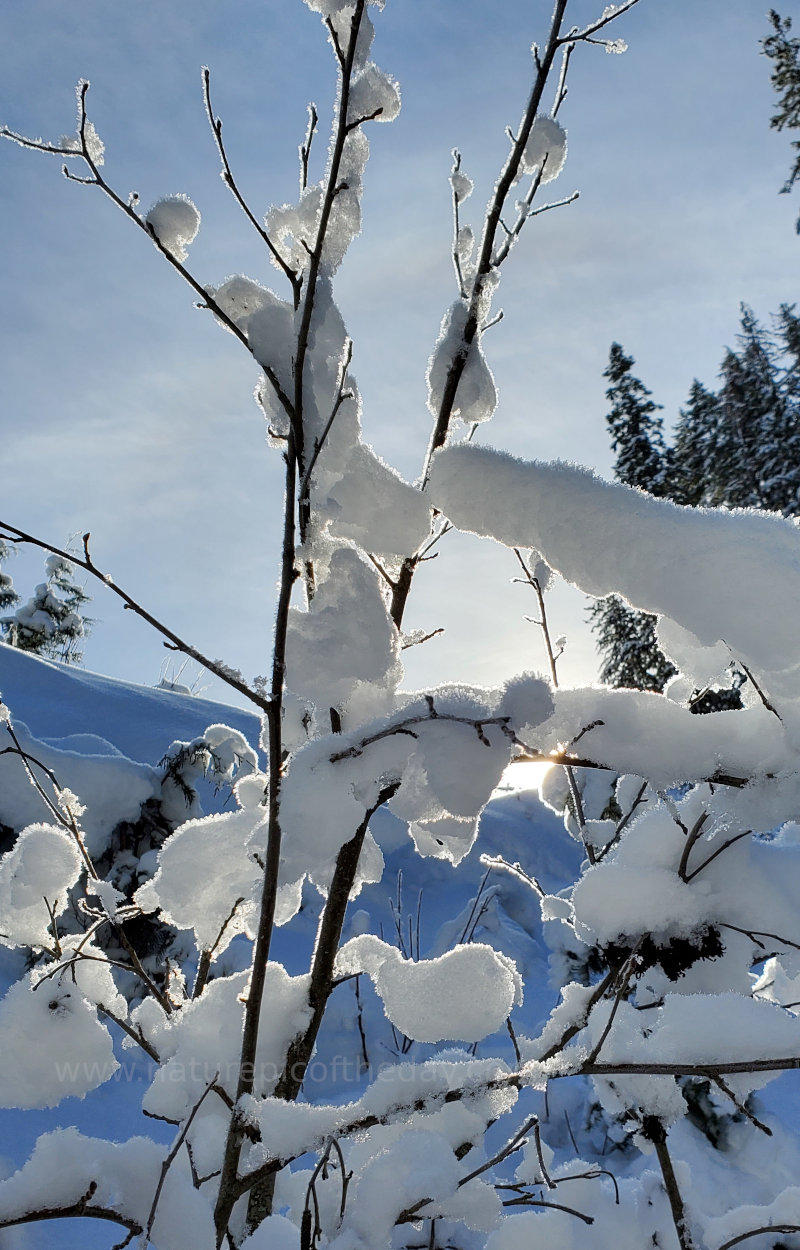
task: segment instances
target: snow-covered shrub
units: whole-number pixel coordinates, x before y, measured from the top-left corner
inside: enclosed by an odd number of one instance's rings
[[[333,295],[333,278],[358,230],[370,122],[391,119],[400,107],[397,85],[369,59],[374,29],[364,0],[307,0],[324,20],[341,77],[323,175],[310,181],[314,119],[301,152],[301,196],[259,218],[248,210],[282,283],[282,295],[243,275],[203,284],[184,266],[200,215],[185,196],[163,198],[144,216],[100,174],[103,147],[86,115],[87,83],[80,83],[78,135],[53,144],[4,135],[80,165],[80,181],[103,191],[150,240],[260,367],[257,397],[287,470],[271,676],[251,685],[221,661],[208,661],[158,623],[172,647],[200,660],[261,709],[267,773],[244,741],[219,727],[166,751],[163,776],[95,759],[61,777],[3,710],[4,762],[17,768],[0,820],[19,836],[0,866],[1,941],[33,950],[33,963],[0,1002],[1,1098],[8,1107],[46,1107],[111,1081],[127,1051],[142,1052],[151,1065],[142,1110],[176,1129],[169,1149],[151,1135],[113,1144],[70,1128],[40,1138],[27,1164],[0,1185],[0,1226],[68,1216],[117,1222],[137,1244],[166,1250],[457,1247],[461,1250],[729,1246],[767,1227],[783,1236],[800,1230],[800,1201],[787,1133],[759,1107],[759,1091],[783,1070],[800,1067],[798,886],[800,540],[795,526],[774,516],[689,511],[565,465],[526,463],[468,441],[498,402],[483,340],[503,268],[541,186],[560,173],[568,148],[558,114],[571,53],[596,37],[636,0],[609,7],[585,27],[567,26],[562,0],[536,58],[533,85],[484,219],[480,244],[460,216],[472,187],[457,155],[452,173],[458,299],[443,313],[426,380],[434,427],[418,485],[407,484],[363,442],[352,345]],[[614,593],[659,619],[659,644],[685,678],[672,697],[630,691],[558,689],[555,646],[546,635],[551,681],[527,672],[495,691],[452,685],[410,694],[402,685],[403,616],[419,564],[452,525],[514,549],[538,594],[553,568],[595,597]],[[546,797],[569,817],[559,849],[507,846],[486,804],[513,759],[552,762]],[[435,894],[457,869],[470,884],[463,909],[423,943],[423,898],[410,906],[399,872],[391,943],[371,902],[399,848],[421,861]],[[157,797],[173,830],[146,850],[147,880],[108,861],[109,807],[122,822]],[[676,696],[704,678],[710,655],[732,657],[748,676],[742,709],[698,718]],[[209,769],[235,786],[235,805],[206,818],[194,807],[197,775]],[[152,916],[181,932],[183,944],[141,957],[134,923]],[[241,202],[210,101],[207,109],[227,182]],[[552,951],[550,978],[532,934],[540,922]],[[551,73],[559,84],[552,116],[538,108]],[[80,565],[142,611],[92,563],[88,550]],[[4,523],[8,540],[30,538]],[[355,1062],[349,1090],[341,1066]]]

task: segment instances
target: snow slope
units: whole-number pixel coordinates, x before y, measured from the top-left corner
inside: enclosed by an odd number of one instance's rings
[[[209,725],[222,722],[241,731],[257,749],[261,718],[253,713],[186,694],[137,685],[37,658],[0,642],[0,694],[16,721],[24,723],[34,737],[52,744],[86,754],[104,754],[100,744],[81,741],[75,736],[91,735],[102,739],[131,760],[154,765],[174,739],[192,740]]]

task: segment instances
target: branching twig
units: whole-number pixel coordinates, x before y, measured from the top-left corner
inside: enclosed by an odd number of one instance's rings
[[[761,1226],[738,1235],[730,1239],[721,1245],[717,1250],[731,1250],[732,1247],[750,1238],[764,1234],[788,1234],[800,1232],[800,1225],[788,1224],[768,1224],[770,1225]]]
[[[595,1061],[612,1028],[615,1016],[624,998],[629,991],[629,980],[634,968],[638,950],[644,938],[640,937],[619,973],[619,983],[609,1015],[608,1019],[598,1040],[588,1057],[587,1062],[591,1064]]]
[[[627,11],[634,7],[638,0],[624,0],[616,5],[607,6],[600,18],[582,29],[574,28],[570,31],[566,39],[561,41],[563,43],[568,41],[573,42],[586,40]]]
[[[702,830],[709,816],[709,812],[703,811],[699,816],[690,830],[683,829],[686,835],[678,870],[678,876],[685,882],[689,879],[687,875],[688,860],[692,849],[701,836]]]
[[[293,293],[296,299],[300,286],[300,279],[283,258],[241,194],[233,174],[222,138],[222,121],[213,111],[210,93],[210,70],[203,66],[202,71],[203,94],[206,112],[222,165],[222,179],[231,192],[247,218],[267,247],[274,261],[283,272],[291,284]]]
[[[708,866],[714,860],[732,845],[741,840],[752,835],[752,830],[748,829],[727,839],[718,847],[700,864],[691,872],[685,875],[683,879],[688,883]]]
[[[484,731],[484,726],[496,726],[508,737],[513,735],[510,729],[510,717],[506,716],[474,718],[458,716],[454,714],[431,711],[427,715],[416,714],[365,737],[358,743],[338,752],[332,753],[329,758],[332,764],[346,759],[358,758],[371,745],[388,737],[399,735],[417,736],[408,726],[425,724],[432,719],[438,719],[452,723],[467,725],[475,730],[481,742],[487,746],[492,746]]]
[[[203,1102],[214,1086],[219,1076],[217,1071],[214,1076],[207,1084],[201,1095],[192,1108],[172,1148],[162,1163],[161,1170],[145,1228],[145,1240],[150,1239],[158,1205],[165,1180],[170,1168],[181,1148],[186,1138],[190,1128]]]
[[[712,1078],[713,1082],[732,1103],[740,1114],[766,1135],[771,1137],[773,1134],[770,1128],[750,1111],[744,1102],[737,1098],[734,1092],[719,1074]]]
[[[601,862],[613,847],[619,840],[622,833],[630,821],[638,806],[645,802],[644,795],[648,787],[648,781],[643,781],[639,790],[632,804],[627,813],[625,813],[618,823],[615,829],[614,835],[606,845],[596,856],[595,862]]]
[[[240,896],[235,900],[229,913],[223,922],[217,935],[210,948],[201,952],[198,966],[198,970],[191,997],[195,999],[199,997],[205,987],[209,975],[214,953],[219,945],[226,930],[233,918],[239,906],[244,900],[244,896]]]

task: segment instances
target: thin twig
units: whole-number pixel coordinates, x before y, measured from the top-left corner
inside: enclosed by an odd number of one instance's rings
[[[291,285],[295,296],[299,290],[300,278],[287,263],[273,243],[268,234],[254,214],[239,190],[230,165],[222,137],[223,122],[213,111],[210,93],[210,71],[208,67],[203,67],[201,72],[205,107],[207,116],[223,168],[222,177],[225,184],[229,189],[247,218],[269,250],[270,254],[277,265],[284,273]]]
[[[745,1103],[738,1099],[734,1092],[721,1076],[718,1075],[712,1078],[713,1082],[732,1103],[740,1114],[744,1116],[747,1120],[766,1135],[771,1137],[773,1135],[772,1130],[749,1110]]]
[[[709,812],[703,811],[698,817],[690,831],[686,831],[686,836],[678,869],[678,876],[685,882],[689,879],[687,875],[688,860],[692,849],[701,836],[703,827],[709,817]]]
[[[97,1003],[97,1010],[113,1021],[123,1032],[140,1046],[156,1064],[161,1062],[159,1054],[152,1045],[139,1030],[134,1028],[123,1019],[115,1014],[101,1003]]]
[[[595,1062],[611,1030],[617,1012],[625,996],[629,991],[629,979],[633,971],[638,950],[645,937],[641,936],[630,954],[619,974],[619,983],[608,1018],[598,1041],[588,1056],[587,1063]]]
[[[321,435],[315,442],[314,450],[299,485],[298,496],[299,501],[307,499],[310,486],[312,473],[330,432],[334,421],[345,399],[352,398],[352,392],[344,392],[344,385],[348,369],[352,360],[353,341],[348,338],[345,343],[344,356],[340,363],[337,390],[332,410]]]
[[[181,1148],[186,1138],[193,1121],[203,1102],[214,1086],[219,1076],[217,1071],[214,1076],[207,1084],[203,1092],[194,1105],[181,1130],[171,1150],[162,1163],[160,1173],[145,1229],[145,1235],[146,1241],[150,1239],[158,1205],[165,1180],[170,1168]]]
[[[688,883],[708,866],[714,860],[732,845],[741,840],[752,835],[753,831],[748,829],[740,833],[729,838],[712,852],[709,856],[690,873],[689,872],[683,879]]]
[[[546,892],[537,879],[525,871],[518,862],[510,863],[501,856],[490,856],[483,853],[480,857],[481,864],[506,871],[521,879],[527,884],[542,898],[546,897]]]
[[[622,833],[630,821],[635,811],[641,804],[646,802],[644,795],[648,787],[648,782],[644,780],[631,806],[626,814],[625,813],[615,828],[614,835],[606,845],[596,856],[596,862],[600,863],[619,840]]]
[[[573,28],[562,42],[586,40],[589,36],[593,35],[613,21],[625,12],[634,7],[638,0],[624,0],[616,6],[607,6],[600,18],[581,29]]]
[[[226,930],[240,905],[244,900],[244,896],[240,896],[234,902],[229,914],[224,920],[216,937],[210,948],[202,951],[198,965],[198,970],[191,997],[195,999],[199,997],[205,987],[209,975],[214,953],[219,945]]]
[[[730,1239],[721,1245],[717,1250],[731,1250],[732,1247],[750,1238],[764,1234],[788,1234],[800,1232],[800,1225],[788,1224],[768,1224],[770,1225],[761,1226],[738,1235]]]

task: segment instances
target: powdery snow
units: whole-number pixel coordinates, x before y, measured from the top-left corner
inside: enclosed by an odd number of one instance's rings
[[[793,522],[761,513],[681,507],[620,484],[606,483],[589,470],[562,463],[524,462],[492,449],[463,445],[443,449],[436,457],[427,491],[431,501],[459,528],[491,537],[510,547],[537,548],[552,568],[596,598],[618,592],[634,607],[671,618],[692,633],[705,646],[725,639],[734,657],[741,657],[759,672],[791,679],[793,690],[799,681],[795,622],[800,616],[800,533]],[[599,542],[586,542],[586,534],[598,535]]]
[[[522,981],[511,960],[484,944],[459,946],[437,958],[416,961],[403,959],[399,951],[372,935],[367,934],[352,939],[339,950],[336,966],[339,976],[365,972],[370,976],[381,999],[387,1016],[402,1033],[418,1041],[436,1042],[443,1040],[474,1042],[497,1030],[508,1016],[513,1005],[522,999]]]

